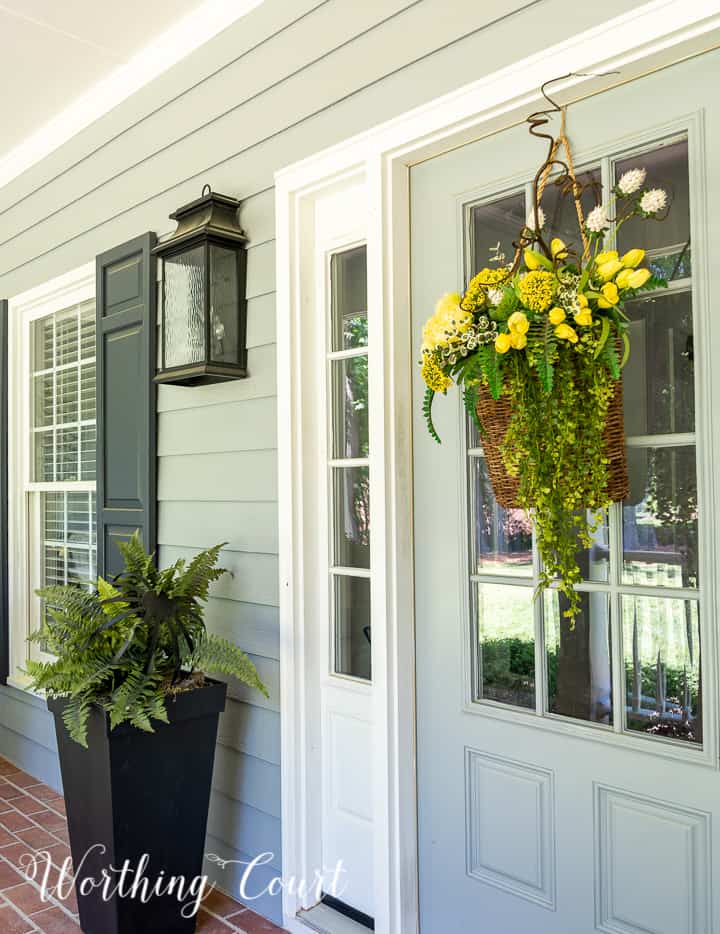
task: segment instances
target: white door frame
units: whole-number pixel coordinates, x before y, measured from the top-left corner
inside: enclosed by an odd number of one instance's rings
[[[284,924],[295,933],[309,930],[295,917],[304,904],[291,880],[313,879],[320,828],[315,824],[317,788],[313,783],[316,728],[307,718],[319,689],[317,674],[306,658],[306,637],[312,622],[307,613],[318,583],[305,558],[309,524],[304,455],[308,449],[307,427],[313,419],[302,340],[314,302],[307,222],[319,199],[347,185],[361,186],[368,251],[368,303],[371,329],[376,322],[373,361],[369,369],[371,438],[375,443],[371,476],[373,599],[373,706],[376,754],[373,772],[375,815],[375,930],[380,934],[413,934],[418,928],[415,753],[411,375],[415,356],[410,341],[409,169],[411,165],[520,122],[543,101],[538,90],[543,81],[571,72],[582,72],[555,88],[555,95],[565,101],[580,99],[713,48],[720,43],[720,0],[656,0],[506,67],[482,79],[283,170],[276,174],[281,670],[283,895]]]

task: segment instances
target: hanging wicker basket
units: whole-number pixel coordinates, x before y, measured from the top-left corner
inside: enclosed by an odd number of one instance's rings
[[[511,419],[511,408],[509,400],[504,396],[495,401],[486,386],[482,386],[478,394],[477,413],[483,432],[481,441],[494,494],[497,501],[503,508],[518,508],[519,478],[509,476],[505,467],[502,454],[502,445]],[[613,502],[621,502],[628,496],[629,487],[624,428],[622,378],[615,381],[615,390],[609,405],[604,434],[606,454],[609,460],[607,492]]]

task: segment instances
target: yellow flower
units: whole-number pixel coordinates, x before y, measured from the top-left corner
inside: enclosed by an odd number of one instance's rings
[[[508,280],[509,270],[506,266],[492,269],[486,267],[476,274],[471,280],[461,303],[463,310],[474,311],[482,307],[486,304],[487,297],[486,293],[489,288],[498,288]]]
[[[610,260],[597,266],[597,271],[600,277],[605,281],[612,279],[614,275],[624,267],[620,260],[614,259],[616,260]]]
[[[434,359],[431,354],[424,354],[421,372],[422,377],[427,386],[436,392],[445,392],[452,383],[452,379],[445,374]]]
[[[611,308],[618,304],[619,300],[618,286],[614,283],[609,282],[601,287],[602,296],[598,300],[598,306],[607,309]]]
[[[509,350],[511,346],[511,338],[509,334],[505,333],[499,333],[495,340],[495,348],[498,353],[503,354]]]
[[[524,313],[519,311],[513,313],[508,320],[508,326],[512,332],[522,335],[526,334],[529,328],[529,321]]]
[[[578,342],[578,336],[575,330],[569,325],[564,323],[556,326],[554,333],[559,339],[566,340],[574,344]]]
[[[634,270],[628,279],[628,283],[631,288],[635,289],[639,288],[645,284],[651,276],[650,270],[646,268]]]
[[[541,265],[541,255],[536,251],[529,248],[526,248],[524,252],[524,259],[526,267],[530,270],[537,270]]]
[[[568,253],[566,245],[562,239],[558,238],[554,238],[551,242],[551,251],[553,258],[563,259],[567,257]]]
[[[472,314],[460,307],[460,296],[456,293],[445,293],[436,304],[435,314],[424,324],[422,350],[433,350],[440,347],[444,347],[459,340],[459,336],[467,330],[473,323]]]
[[[601,252],[596,258],[596,262],[597,266],[602,265],[607,262],[616,261],[620,258],[617,250],[611,250],[609,251]]]
[[[550,311],[548,315],[549,320],[552,325],[558,325],[565,321],[566,317],[566,313],[562,308],[558,307],[553,307]]]
[[[527,336],[523,333],[515,332],[510,335],[510,339],[512,347],[517,350],[521,350],[526,346],[527,342]]]
[[[520,281],[518,287],[520,297],[524,305],[535,312],[543,312],[548,309],[552,302],[556,278],[550,271],[538,270],[527,273]]]
[[[629,280],[631,276],[635,274],[635,270],[628,268],[624,268],[616,277],[615,282],[619,289],[625,289],[629,287]]]
[[[630,250],[624,254],[621,260],[625,267],[634,268],[638,266],[643,260],[645,256],[645,250],[637,248]]]
[[[581,293],[578,293],[577,298],[579,306],[582,309],[588,307],[588,300],[585,294]]]
[[[593,322],[591,313],[588,308],[584,308],[579,312],[574,315],[574,319],[577,324],[583,326],[591,326]]]

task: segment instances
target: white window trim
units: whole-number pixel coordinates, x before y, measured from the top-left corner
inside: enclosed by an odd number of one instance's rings
[[[356,173],[364,178],[368,252],[368,305],[383,326],[377,334],[369,383],[374,388],[369,417],[384,420],[382,446],[373,448],[379,464],[373,478],[374,513],[382,518],[373,525],[373,573],[378,581],[373,612],[373,665],[376,762],[373,777],[378,833],[376,852],[375,930],[380,934],[411,934],[418,929],[415,760],[411,401],[412,348],[410,344],[409,241],[409,166],[519,122],[543,102],[538,90],[543,81],[574,71],[585,73],[568,79],[556,94],[564,100],[585,97],[715,47],[720,39],[720,0],[656,0],[509,66],[463,88],[283,170],[276,174],[279,468],[283,870],[286,878],[303,878],[307,841],[314,833],[312,799],[316,789],[306,781],[310,731],[306,703],[313,675],[305,666],[306,600],[315,579],[307,575],[302,553],[307,527],[303,480],[303,426],[311,416],[303,392],[302,323],[313,302],[303,258],[304,213],[320,192],[327,191],[342,178]],[[283,894],[284,925],[294,933],[309,930],[296,916],[301,903],[290,887]]]
[[[30,439],[30,376],[28,346],[30,323],[36,319],[95,298],[95,263],[92,262],[9,299],[8,368],[8,518],[10,673],[8,684],[21,689],[28,689],[28,677],[21,671],[29,657],[27,638],[30,626],[30,575],[28,513],[24,478],[29,477]],[[88,489],[88,483],[80,482],[77,488]]]

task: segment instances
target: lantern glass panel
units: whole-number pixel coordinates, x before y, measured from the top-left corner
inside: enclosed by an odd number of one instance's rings
[[[213,363],[239,364],[239,333],[238,261],[236,251],[210,243],[210,285],[211,291],[210,314],[210,358]]]
[[[164,259],[164,291],[163,322],[164,366],[168,368],[202,362],[205,358],[205,332],[206,282],[205,247],[201,245]]]

